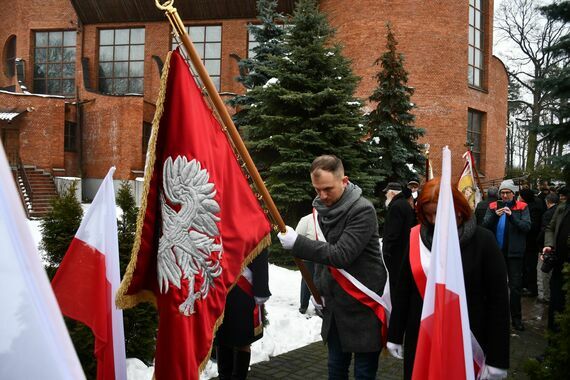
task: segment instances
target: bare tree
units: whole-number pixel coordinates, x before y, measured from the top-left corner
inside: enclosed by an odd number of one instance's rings
[[[501,5],[495,17],[495,28],[499,31],[500,39],[509,41],[514,47],[511,52],[503,57],[506,61],[510,81],[517,84],[521,89],[519,98],[510,100],[510,103],[516,103],[528,116],[527,131],[528,139],[526,144],[518,144],[520,149],[525,148],[526,154],[524,165],[525,170],[528,174],[534,170],[537,157],[537,153],[541,139],[537,132],[542,116],[548,112],[548,89],[537,85],[536,81],[545,78],[551,70],[561,64],[563,58],[554,56],[548,48],[557,43],[561,37],[567,33],[566,27],[562,23],[549,20],[540,13],[537,7],[544,5],[545,1],[529,0],[505,0]],[[513,133],[513,137],[518,139],[523,135]]]

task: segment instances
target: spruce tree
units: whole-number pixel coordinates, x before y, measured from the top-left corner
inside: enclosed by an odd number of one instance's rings
[[[73,183],[62,195],[54,198],[51,202],[52,209],[49,212],[41,221],[40,228],[42,235],[40,247],[44,252],[44,259],[47,263],[46,270],[51,281],[80,225],[83,215],[81,205],[76,198],[77,184]]]
[[[343,160],[347,175],[370,196],[376,178],[366,171],[370,158],[362,127],[361,104],[354,95],[358,79],[352,72],[349,61],[342,56],[340,46],[333,41],[334,31],[323,14],[319,13],[315,0],[301,0],[297,3],[290,25],[286,30],[282,54],[268,56],[263,71],[269,79],[262,85],[256,85],[247,94],[252,101],[247,109],[252,119],[241,127],[249,150],[270,192],[287,223],[295,226],[300,217],[310,212],[314,194],[309,175],[310,164],[315,157],[324,154],[335,154]]]
[[[537,82],[537,85],[542,87],[550,91],[549,99],[552,103],[552,108],[558,122],[556,123],[543,123],[538,130],[546,139],[559,142],[559,144],[564,145],[570,142],[570,69],[568,62],[570,58],[570,34],[568,32],[559,39],[558,43],[544,50],[553,52],[555,57],[564,57],[562,64],[558,67],[554,67],[547,75],[546,79]],[[549,19],[563,22],[566,26],[570,21],[570,1],[564,1],[559,3],[555,3],[540,9]],[[558,157],[552,157],[552,162],[562,173],[563,178],[566,182],[570,182],[570,154],[565,153]]]
[[[154,357],[156,341],[157,319],[157,313],[155,307],[147,303],[142,303],[132,308],[123,310],[124,329],[126,353],[126,357],[133,357],[138,358],[148,365],[152,365]],[[118,222],[118,236],[121,276],[123,276],[130,259],[136,232],[138,209],[130,187],[129,183],[125,181],[121,185],[117,193],[117,205],[122,209],[122,215]]]
[[[250,106],[256,102],[255,98],[251,96],[249,92],[253,87],[265,84],[269,78],[267,72],[267,68],[272,66],[271,57],[277,57],[283,55],[283,39],[285,32],[284,17],[276,12],[277,4],[277,0],[258,0],[257,3],[259,25],[253,24],[249,25],[248,29],[254,37],[257,44],[252,50],[253,55],[239,61],[240,76],[235,79],[242,84],[247,89],[244,94],[236,96],[228,101],[231,106],[235,107],[237,111],[233,118],[235,124],[238,128],[243,125],[248,124],[255,124],[259,121],[252,119],[253,115],[249,112]]]
[[[375,61],[375,65],[380,66],[380,71],[375,75],[378,85],[369,98],[370,102],[377,104],[375,109],[367,116],[366,124],[373,148],[381,159],[375,161],[376,167],[385,183],[390,182],[406,182],[413,179],[419,179],[417,173],[422,173],[425,161],[422,151],[422,145],[416,140],[424,134],[424,130],[414,126],[415,117],[411,112],[415,106],[410,100],[415,90],[408,85],[408,74],[404,66],[404,58],[402,54],[397,52],[397,42],[391,26],[387,23],[387,36],[386,51]],[[410,163],[413,167],[414,171],[409,168]]]
[[[265,68],[267,66],[271,66],[270,58],[283,55],[283,40],[285,33],[285,20],[284,16],[276,12],[278,0],[257,0],[258,18],[260,24],[252,24],[248,25],[248,30],[254,37],[257,44],[252,50],[253,56],[239,60],[240,76],[237,77],[237,81],[243,84],[246,89],[250,89],[255,86],[265,84],[269,78]],[[231,103],[244,104],[239,101],[249,98],[245,95],[239,95],[232,99]]]

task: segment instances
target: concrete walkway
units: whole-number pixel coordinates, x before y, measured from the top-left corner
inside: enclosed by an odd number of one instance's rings
[[[327,350],[321,341],[273,358],[269,361],[256,364],[251,367],[248,379],[253,380],[282,379],[316,380],[327,378]],[[523,369],[525,360],[543,353],[546,343],[544,336],[547,315],[545,306],[535,302],[535,298],[523,298],[523,317],[526,330],[520,333],[512,330],[511,335],[511,349],[509,379],[528,379]],[[380,366],[377,379],[390,380],[402,379],[403,373],[402,362],[391,357],[387,352],[382,352],[380,359]]]

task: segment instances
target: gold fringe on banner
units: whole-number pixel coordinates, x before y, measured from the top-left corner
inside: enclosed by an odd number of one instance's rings
[[[153,303],[156,307],[156,300],[155,296],[151,291],[145,290],[133,295],[126,294],[130,285],[137,261],[140,248],[142,232],[147,206],[147,199],[150,187],[151,178],[153,174],[156,157],[156,145],[160,122],[164,109],[164,105],[170,64],[170,60],[172,52],[168,51],[161,75],[160,88],[156,104],[156,108],[152,125],[152,130],[148,146],[147,157],[147,161],[145,167],[143,194],[139,211],[137,218],[137,225],[135,239],[131,253],[131,258],[122,281],[118,290],[115,301],[117,307],[124,309],[133,307],[142,302],[148,302]]]

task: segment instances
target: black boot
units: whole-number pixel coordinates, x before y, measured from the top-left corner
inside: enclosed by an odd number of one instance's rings
[[[250,351],[242,351],[236,350],[234,360],[234,364],[232,376],[231,380],[245,380],[247,377],[251,355]]]
[[[233,347],[218,345],[216,348],[216,353],[218,369],[218,380],[232,380],[232,373],[234,365],[234,351]]]

